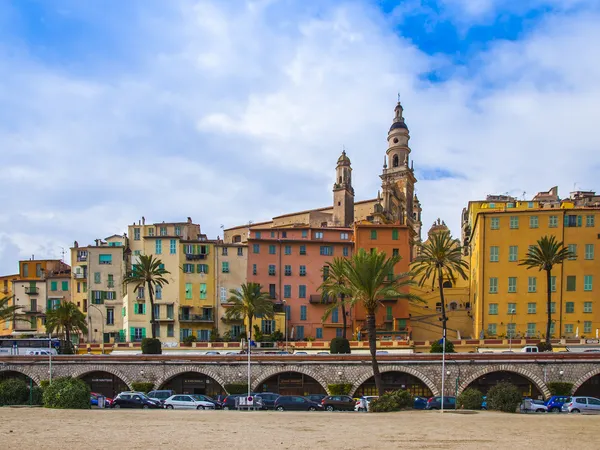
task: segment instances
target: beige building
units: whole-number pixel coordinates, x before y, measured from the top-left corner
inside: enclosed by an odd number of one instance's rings
[[[243,330],[243,322],[240,320],[228,320],[226,317],[226,312],[231,294],[231,290],[240,288],[242,284],[246,283],[247,277],[248,246],[240,243],[233,244],[220,241],[216,244],[215,259],[216,287],[217,297],[216,301],[217,315],[217,331],[221,337],[226,336],[233,340],[239,339],[239,335]]]

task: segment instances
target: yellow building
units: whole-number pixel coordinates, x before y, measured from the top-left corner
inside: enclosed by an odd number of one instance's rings
[[[470,264],[470,302],[473,308],[475,337],[500,337],[507,336],[545,338],[547,315],[546,273],[519,265],[519,261],[525,258],[528,248],[544,235],[553,235],[573,252],[575,256],[554,268],[552,274],[552,297],[553,325],[552,338],[596,337],[600,323],[600,307],[594,304],[594,282],[600,280],[600,267],[594,258],[599,234],[598,222],[600,209],[600,198],[592,192],[573,192],[569,199],[559,201],[557,187],[536,195],[532,201],[522,201],[506,196],[490,196],[484,201],[470,202],[468,208],[463,211],[463,238]]]
[[[231,295],[230,291],[239,289],[247,280],[248,246],[240,242],[236,243],[226,243],[220,240],[215,247],[215,263],[216,267],[215,274],[217,296],[216,307],[216,325],[217,331],[221,337],[228,337],[233,340],[239,340],[240,334],[244,329],[244,325],[241,320],[231,320],[226,318],[226,310],[229,304],[228,301]]]
[[[18,278],[20,274],[10,275],[0,276],[0,298],[10,298],[13,292],[12,289],[13,284],[12,282]],[[13,331],[13,321],[10,319],[0,323],[0,336],[6,336],[10,335]],[[14,299],[11,299],[8,305],[11,306],[14,304]]]
[[[275,313],[273,319],[259,318],[254,318],[253,321],[252,340],[255,341],[255,325],[260,330],[261,334],[265,335],[269,335],[276,331],[280,331],[283,335],[285,328],[285,315],[283,311],[278,310],[278,306],[275,304]],[[246,318],[244,322],[242,331],[248,331],[248,319]]]

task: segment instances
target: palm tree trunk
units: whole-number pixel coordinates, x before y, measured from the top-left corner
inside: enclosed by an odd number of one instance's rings
[[[444,295],[443,284],[443,275],[441,267],[438,270],[438,282],[440,294],[441,306],[442,314],[441,318],[443,331],[443,337],[447,338],[447,320]]]
[[[547,317],[546,337],[545,342],[550,345],[551,333],[552,316],[551,307],[551,270],[546,270],[547,286],[547,312],[548,318]]]
[[[381,377],[376,357],[376,340],[375,311],[368,311],[366,319],[367,321],[367,329],[369,337],[369,347],[371,355],[372,367],[373,371],[373,375],[378,393],[380,396],[384,394],[383,389]]]
[[[342,295],[341,312],[342,310],[343,322],[343,338],[346,339],[347,339],[347,321],[345,304],[343,302],[343,297]]]
[[[155,338],[155,317],[154,304],[154,300],[152,291],[151,287],[151,283],[148,279],[147,284],[147,285],[150,303],[151,313],[151,318],[150,322],[151,326],[151,338]]]

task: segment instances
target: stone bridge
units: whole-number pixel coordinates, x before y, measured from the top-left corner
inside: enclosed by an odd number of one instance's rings
[[[140,355],[66,355],[53,357],[51,364],[48,357],[26,356],[0,356],[0,379],[12,376],[29,377],[37,384],[50,378],[50,365],[52,366],[52,377],[70,376],[79,377],[90,383],[100,380],[107,383],[119,383],[110,388],[115,392],[121,389],[131,389],[133,381],[152,381],[156,389],[173,387],[170,383],[181,380],[181,389],[185,390],[185,383],[209,383],[208,393],[224,392],[226,385],[247,382],[247,361],[244,356]],[[539,396],[549,397],[548,383],[560,381],[573,383],[573,394],[583,387],[588,391],[579,394],[600,396],[600,353],[542,353],[538,354],[447,354],[445,365],[445,395],[457,395],[470,385],[484,387],[486,382],[492,384],[508,376],[521,382]],[[302,392],[302,386],[294,385],[293,376],[311,384],[313,390],[327,393],[329,384],[348,383],[352,385],[351,394],[360,395],[368,384],[373,386],[371,362],[368,355],[312,355],[308,356],[278,355],[253,355],[251,363],[251,384],[254,391],[272,390],[273,380],[280,380],[274,389],[298,389]],[[384,374],[396,374],[400,387],[409,386],[424,394],[440,395],[442,391],[442,366],[441,355],[426,354],[378,355],[380,371]],[[281,381],[282,374],[291,374],[292,378]],[[391,377],[389,383],[394,383]]]

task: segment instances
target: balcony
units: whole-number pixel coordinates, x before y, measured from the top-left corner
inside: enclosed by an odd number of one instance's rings
[[[79,273],[75,272],[74,274],[74,278],[77,279],[85,279],[87,278],[87,274],[85,273]]]
[[[160,322],[173,322],[174,320],[174,318],[172,317],[157,317],[156,316],[155,321]]]
[[[107,282],[107,287],[110,288],[114,288],[114,282]]]
[[[36,287],[25,287],[25,293],[29,295],[35,295],[39,294],[39,289]]]
[[[87,255],[78,255],[77,258],[77,262],[87,262]]]
[[[394,320],[393,316],[386,316],[384,319],[384,323],[388,323],[392,322],[392,324]]]
[[[186,254],[186,260],[189,261],[204,260],[207,258],[207,254]]]
[[[215,318],[211,315],[201,315],[191,314],[189,315],[180,315],[179,317],[179,321],[182,322],[188,322],[209,323],[213,323]]]
[[[45,313],[40,306],[34,306],[28,305],[23,307],[20,311],[25,314],[43,315]]]
[[[310,295],[309,299],[309,303],[312,304],[331,304],[336,302],[336,299],[330,297],[317,294],[315,295]]]

